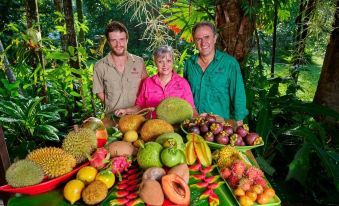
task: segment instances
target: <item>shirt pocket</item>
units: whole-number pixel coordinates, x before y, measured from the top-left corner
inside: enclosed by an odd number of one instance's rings
[[[146,96],[146,105],[149,106],[156,106],[163,100],[164,96],[162,92],[157,90],[149,90],[151,91],[147,91]]]
[[[210,88],[211,92],[215,92],[219,94],[226,94],[229,88],[229,86],[228,79],[224,76],[226,75],[217,75],[219,76],[214,75],[209,77],[209,82],[208,87]],[[213,95],[212,93],[211,95]]]

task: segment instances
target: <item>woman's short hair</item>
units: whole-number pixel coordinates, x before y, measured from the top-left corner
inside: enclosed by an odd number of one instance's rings
[[[212,23],[207,21],[203,21],[201,22],[200,22],[194,25],[194,27],[192,29],[192,35],[194,36],[197,29],[201,27],[205,26],[209,27],[212,31],[215,36],[217,33],[217,31],[215,25]]]
[[[117,21],[111,21],[111,23],[110,21],[106,27],[105,31],[105,35],[108,40],[109,38],[109,36],[108,36],[110,32],[113,32],[118,31],[126,33],[126,37],[128,40],[128,31],[126,27],[121,23]]]
[[[162,46],[161,46],[154,50],[153,55],[154,59],[162,58],[165,57],[166,54],[170,54],[172,57],[173,60],[173,50],[171,46],[164,45]]]

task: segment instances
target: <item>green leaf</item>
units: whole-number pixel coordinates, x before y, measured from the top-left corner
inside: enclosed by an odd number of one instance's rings
[[[72,91],[71,90],[70,95],[77,97],[78,97],[82,96],[78,93],[74,91]]]
[[[293,111],[305,112],[309,113],[313,115],[322,115],[332,117],[337,119],[338,121],[339,117],[339,113],[334,110],[324,106],[316,104],[312,102],[312,103],[295,102],[290,105],[289,109]]]
[[[46,140],[55,141],[59,141],[59,138],[57,134],[56,134],[58,131],[58,129],[50,125],[38,125],[35,130],[35,131],[34,135],[38,136],[38,137]]]
[[[302,185],[306,186],[305,183],[307,178],[308,172],[310,168],[310,159],[311,147],[309,143],[304,143],[302,147],[298,150],[293,160],[289,165],[289,171],[286,179],[289,180],[293,178],[300,182]]]
[[[275,168],[273,168],[262,156],[258,156],[255,158],[259,165],[262,170],[267,174],[271,176],[274,174],[275,170]]]
[[[326,169],[326,171],[331,178],[332,178],[337,191],[338,193],[339,191],[339,162],[334,160],[332,157],[338,157],[338,153],[334,155],[333,151],[326,151],[316,146],[317,153],[322,163]]]
[[[46,59],[55,60],[63,60],[61,61],[69,60],[70,57],[68,53],[64,52],[56,51],[48,53],[47,52]]]
[[[10,123],[21,122],[23,121],[19,119],[10,118],[2,117],[1,117],[0,118],[0,122]]]
[[[269,142],[268,141],[269,134],[272,128],[273,116],[271,111],[270,106],[266,100],[258,115],[258,118],[256,127],[256,131],[262,138],[265,143]],[[264,148],[265,148],[269,145],[265,144]]]

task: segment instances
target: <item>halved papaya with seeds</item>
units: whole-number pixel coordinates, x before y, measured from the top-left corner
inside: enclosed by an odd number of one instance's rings
[[[172,173],[174,174],[169,174],[162,177],[162,188],[164,193],[167,198],[167,199],[176,204],[181,205],[189,205],[190,201],[190,190],[188,185],[179,175]]]

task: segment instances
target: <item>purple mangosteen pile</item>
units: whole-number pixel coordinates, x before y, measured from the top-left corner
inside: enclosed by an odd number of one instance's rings
[[[205,116],[198,116],[197,118],[189,120],[185,120],[182,124],[183,128],[186,132],[199,134],[207,141],[214,142],[225,145],[229,144],[232,146],[252,146],[262,144],[263,140],[258,134],[253,132],[249,132],[249,127],[245,124],[236,128],[232,125],[227,122],[218,122],[216,116],[212,114],[208,114]]]

